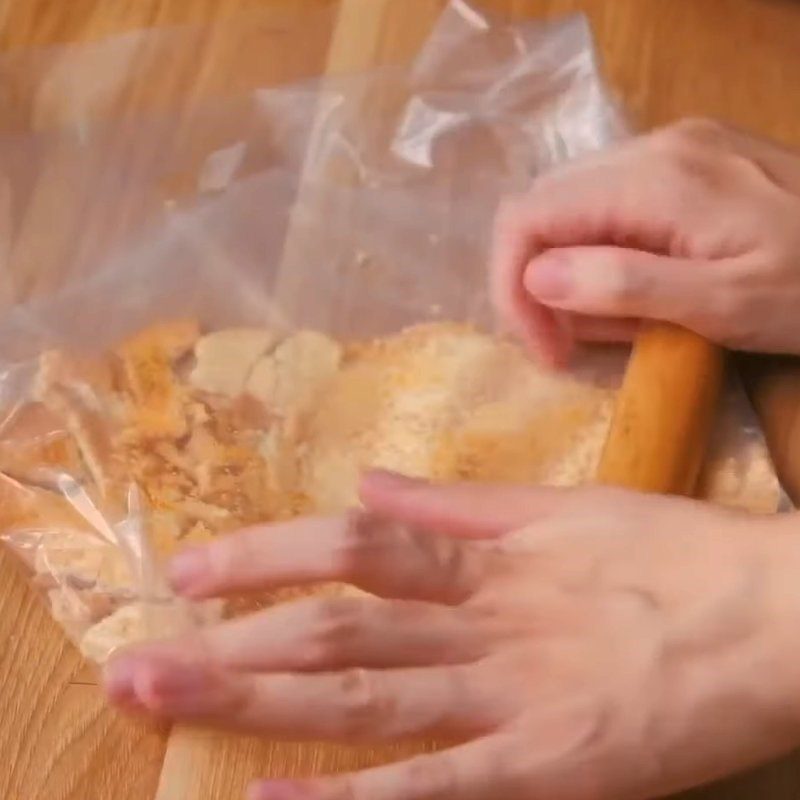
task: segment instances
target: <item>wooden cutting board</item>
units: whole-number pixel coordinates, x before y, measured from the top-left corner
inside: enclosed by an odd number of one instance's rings
[[[0,798],[4,800],[146,800],[235,800],[250,777],[303,774],[309,770],[351,768],[374,758],[401,754],[402,750],[376,752],[316,747],[271,747],[255,741],[177,730],[167,742],[165,733],[128,722],[104,708],[91,671],[84,670],[7,556],[0,554]],[[800,146],[800,81],[800,7],[787,0],[512,0],[492,0],[486,4],[501,13],[542,16],[580,10],[590,13],[610,77],[642,124],[657,124],[688,113],[716,115]],[[305,52],[290,54],[315,70],[366,66],[411,52],[423,38],[440,4],[435,0],[371,0],[368,14],[355,13],[353,2],[330,0],[143,0],[122,4],[99,0],[71,0],[67,3],[0,0],[0,47],[5,48],[96,38],[141,27],[207,20],[246,8],[299,16],[327,9],[340,14],[333,42],[314,40]],[[759,368],[755,385],[776,442],[788,442],[777,452],[788,482],[800,486],[800,448],[787,444],[800,428],[800,373],[792,364],[778,371]],[[797,762],[790,761],[701,794],[721,800],[781,800],[797,797],[800,778]],[[51,107],[58,97],[38,97],[21,95],[15,125],[39,128],[56,125],[70,109]],[[53,241],[32,243],[33,251],[57,245],[56,236],[67,236],[70,209],[54,208],[50,198],[60,195],[43,181],[37,192],[39,212],[53,215]],[[207,68],[190,77],[198,93],[213,80],[217,57],[212,40],[205,55]],[[287,55],[264,52],[260,68],[272,70],[278,80],[287,68]],[[717,355],[691,345],[698,377]],[[55,164],[47,180],[68,181]],[[671,481],[676,473],[649,476],[648,480]],[[621,483],[619,462],[607,479]],[[648,373],[654,362],[646,357],[640,370]],[[702,397],[710,383],[695,384]],[[623,438],[629,429],[623,424],[615,428]]]

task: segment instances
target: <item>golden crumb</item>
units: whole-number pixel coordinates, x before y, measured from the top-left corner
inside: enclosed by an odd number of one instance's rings
[[[306,514],[338,513],[358,503],[358,481],[364,469],[383,468],[444,482],[464,480],[575,485],[592,479],[610,423],[615,391],[581,378],[538,369],[520,347],[461,324],[439,323],[417,326],[380,340],[340,343],[319,332],[303,331],[285,337],[260,329],[221,330],[202,335],[195,321],[178,321],[142,330],[108,354],[92,359],[54,351],[42,355],[31,401],[8,409],[0,429],[0,533],[13,542],[48,589],[53,612],[88,655],[101,661],[118,646],[189,622],[168,595],[163,578],[164,562],[185,547],[203,544],[243,526],[286,520]],[[716,438],[704,485],[710,498],[759,510],[775,510],[779,489],[762,441],[743,435],[737,414],[728,409]],[[273,602],[309,592],[305,589],[284,591],[262,601]],[[332,585],[317,590],[336,593],[349,590]]]
[[[412,328],[393,337],[349,347],[344,364],[326,390],[324,401],[316,405],[305,423],[305,453],[300,466],[302,487],[319,511],[334,512],[357,502],[358,476],[367,468],[382,468],[441,481],[470,480],[539,482],[557,482],[561,463],[588,428],[598,449],[606,434],[596,423],[601,416],[606,425],[613,393],[577,379],[545,373],[529,360],[519,347],[484,334],[466,325],[433,324]],[[586,478],[595,465],[585,462]]]
[[[255,364],[246,384],[246,392],[263,403],[270,412],[284,417],[292,413],[302,413],[317,397],[337,371],[342,357],[342,346],[325,335],[310,331],[302,331],[289,337],[279,344],[272,353],[264,356]]]

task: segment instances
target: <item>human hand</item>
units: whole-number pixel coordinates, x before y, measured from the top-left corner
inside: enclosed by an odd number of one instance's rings
[[[686,120],[559,168],[538,178],[528,193],[506,203],[497,216],[491,272],[494,304],[503,321],[550,364],[564,364],[575,341],[631,339],[640,319],[675,322],[726,346],[743,350],[800,353],[800,155],[707,120]]]
[[[225,537],[175,562],[173,581],[185,596],[197,599],[243,591],[323,581],[346,581],[376,595],[302,599],[236,619],[177,641],[140,646],[111,663],[106,677],[109,696],[123,707],[168,718],[225,726],[277,737],[376,741],[432,735],[460,740],[456,747],[401,763],[337,777],[255,784],[250,797],[260,800],[608,800],[636,800],[678,790],[780,754],[800,742],[798,539],[786,531],[788,518],[751,518],[697,503],[603,489],[569,490],[466,486],[439,487],[377,474],[366,480],[362,491],[368,510],[337,519],[306,520]]]

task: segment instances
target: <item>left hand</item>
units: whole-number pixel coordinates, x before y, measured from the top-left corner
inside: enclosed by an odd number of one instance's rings
[[[172,719],[206,723],[293,739],[384,740],[433,735],[458,740],[460,745],[400,763],[336,777],[255,783],[250,792],[254,800],[639,800],[683,789],[776,756],[800,743],[800,549],[791,518],[755,518],[688,501],[596,488],[571,490],[467,486],[441,487],[376,474],[363,484],[364,511],[333,519],[304,520],[222,538],[205,549],[187,552],[174,564],[173,583],[185,596],[198,599],[243,591],[326,581],[348,582],[374,595],[300,599],[224,623],[180,640],[138,647],[111,663],[106,677],[110,697],[125,708]]]

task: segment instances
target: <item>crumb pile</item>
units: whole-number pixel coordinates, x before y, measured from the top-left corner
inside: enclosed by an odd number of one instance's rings
[[[259,329],[229,329],[202,334],[194,321],[175,321],[143,330],[104,356],[88,359],[57,351],[42,354],[30,398],[7,410],[0,432],[0,533],[22,554],[48,592],[52,612],[89,657],[102,662],[116,646],[193,622],[192,615],[218,613],[218,609],[180,607],[163,586],[159,565],[177,550],[249,524],[344,510],[357,502],[357,480],[363,470],[376,467],[440,481],[468,480],[573,485],[592,479],[610,422],[615,392],[572,377],[543,372],[515,345],[453,323],[418,326],[381,340],[341,343],[313,330],[282,336]],[[709,496],[733,504],[774,511],[779,489],[764,449],[749,454],[742,469],[734,436],[722,436],[706,480]],[[725,430],[737,430],[729,418]]]

